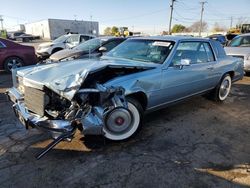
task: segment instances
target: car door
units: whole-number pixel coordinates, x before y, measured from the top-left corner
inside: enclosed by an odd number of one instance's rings
[[[204,51],[204,46],[202,41],[182,41],[178,46],[174,56],[169,66],[162,69],[162,83],[161,87],[163,98],[163,103],[173,102],[195,94],[199,93],[208,89],[210,84],[208,81],[209,79],[209,72],[211,71],[212,65],[208,62],[206,54]],[[184,66],[175,66],[182,59],[186,59],[190,60],[190,65]]]

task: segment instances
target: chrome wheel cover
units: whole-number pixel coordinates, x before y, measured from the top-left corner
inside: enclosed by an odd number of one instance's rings
[[[223,101],[224,100],[226,99],[230,92],[231,86],[231,78],[230,76],[226,76],[221,83],[219,91],[219,99]]]
[[[10,71],[14,68],[18,68],[22,66],[22,65],[21,61],[15,58],[8,60],[7,63],[7,67],[9,71],[10,69]]]
[[[105,137],[111,140],[123,140],[128,138],[134,134],[138,128],[140,123],[140,114],[138,110],[132,103],[128,102],[128,109],[122,108],[117,108],[112,111],[107,115],[104,127],[103,129]]]

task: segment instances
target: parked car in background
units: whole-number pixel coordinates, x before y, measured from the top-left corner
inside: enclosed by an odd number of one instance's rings
[[[52,54],[59,51],[67,48],[71,48],[76,46],[81,43],[93,38],[95,38],[96,37],[92,35],[80,34],[66,34],[68,35],[63,35],[59,37],[51,42],[48,42],[40,44],[37,49],[36,52],[42,59],[46,59],[47,58]]]
[[[225,46],[227,42],[227,40],[225,36],[221,34],[214,34],[207,37],[208,38],[219,41],[223,46]]]
[[[40,39],[40,36],[36,36],[29,34],[22,34],[18,36],[15,38],[15,40],[25,42],[29,42],[33,40],[37,40]]]
[[[0,69],[5,71],[10,72],[13,67],[22,67],[22,66],[35,64],[37,63],[37,59],[34,48],[30,46],[26,46],[13,42],[9,40],[0,38]]]
[[[13,75],[15,85],[8,92],[9,99],[14,103],[15,113],[26,127],[38,127],[49,132],[55,140],[37,157],[38,159],[61,141],[67,139],[72,139],[77,128],[84,134],[102,135],[111,140],[124,140],[129,138],[137,132],[142,124],[143,112],[150,112],[195,95],[207,94],[216,101],[223,102],[229,95],[232,83],[243,78],[243,64],[242,60],[228,56],[219,42],[214,40],[197,38],[162,36],[158,37],[132,38],[128,39],[99,59],[92,59],[68,61],[64,63],[52,63],[19,70]]]
[[[12,40],[16,40],[17,37],[21,35],[26,34],[22,31],[16,31],[14,32],[9,32],[7,33],[8,37],[8,39]]]
[[[247,74],[249,74],[250,72],[250,33],[246,34],[239,35],[232,39],[232,40],[225,48],[226,53],[231,56],[241,58],[244,62],[244,69]]]
[[[126,38],[120,37],[98,37],[100,38],[95,38],[82,43],[73,48],[61,50],[62,51],[57,52],[50,56],[49,61],[54,62],[69,60],[78,59],[90,58],[96,57],[100,57],[104,52],[108,52],[121,43],[126,40]]]

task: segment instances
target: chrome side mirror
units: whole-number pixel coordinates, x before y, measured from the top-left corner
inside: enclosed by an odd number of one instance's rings
[[[181,59],[181,60],[176,62],[174,65],[175,66],[180,68],[181,69],[185,66],[190,66],[191,62],[191,60],[189,59]]]
[[[101,53],[103,53],[107,51],[107,48],[103,46],[101,47],[97,50]]]

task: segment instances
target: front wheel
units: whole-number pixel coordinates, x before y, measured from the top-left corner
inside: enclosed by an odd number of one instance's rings
[[[105,137],[110,140],[119,141],[125,140],[131,137],[137,133],[141,126],[143,110],[141,105],[140,104],[140,103],[133,99],[128,98],[128,109],[121,107],[116,108],[111,111],[111,112],[107,114],[104,129],[103,127],[104,135]]]
[[[220,82],[215,89],[212,94],[215,101],[222,102],[227,98],[229,94],[231,89],[232,81],[231,76],[229,74],[225,74],[227,75],[224,75]]]

